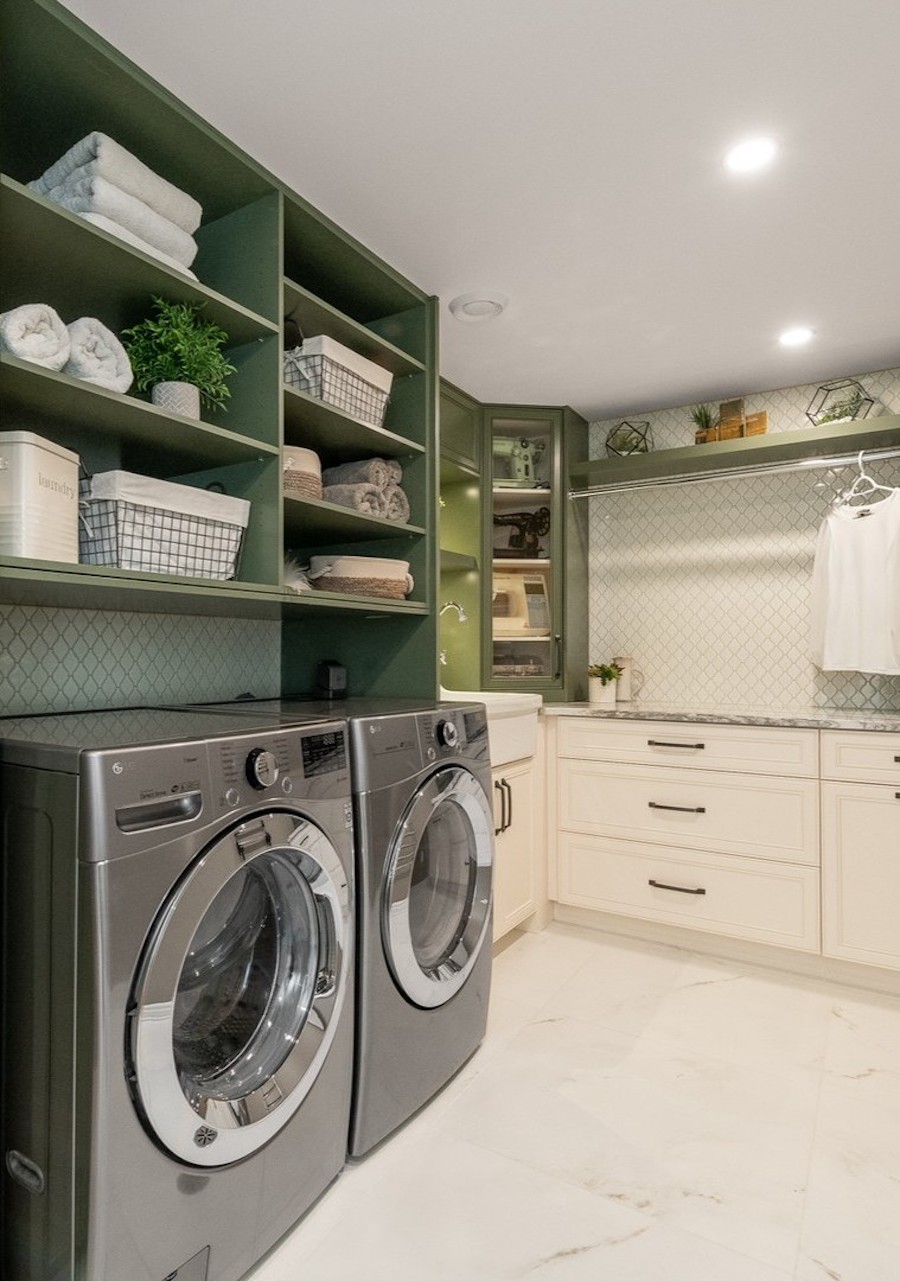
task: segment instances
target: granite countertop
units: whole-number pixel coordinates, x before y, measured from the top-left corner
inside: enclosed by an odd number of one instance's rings
[[[664,722],[774,726],[801,728],[900,732],[900,712],[880,712],[873,710],[845,710],[829,708],[814,708],[776,712],[750,708],[745,710],[699,709],[695,710],[677,709],[665,705],[635,702],[628,704],[617,704],[614,710],[588,703],[545,703],[542,710],[545,716],[571,716],[620,720],[648,720]]]

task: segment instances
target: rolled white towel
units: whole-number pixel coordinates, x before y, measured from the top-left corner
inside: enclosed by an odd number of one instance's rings
[[[185,266],[190,268],[198,249],[196,241],[173,222],[154,211],[150,206],[119,188],[101,176],[71,179],[40,194],[74,213],[92,213],[104,215]]]
[[[377,516],[385,516],[385,505],[381,490],[375,485],[364,483],[350,483],[323,487],[322,495],[323,500],[351,508],[363,514]]]
[[[68,325],[68,329],[71,345],[71,355],[63,371],[70,376],[121,393],[127,392],[133,382],[133,374],[128,356],[116,335],[95,318],[83,317]]]
[[[101,176],[125,192],[143,202],[191,235],[200,226],[203,208],[194,198],[160,176],[108,135],[95,131],[76,143],[38,178],[28,186],[44,195],[62,184],[77,170],[90,177]]]
[[[197,275],[184,265],[126,229],[103,215],[88,212],[77,214],[80,218],[136,248],[172,269],[197,281]]]
[[[55,371],[61,371],[70,357],[70,337],[66,327],[55,310],[47,304],[26,304],[0,314],[0,348],[19,358]]]
[[[388,477],[386,484],[398,486],[402,485],[403,475],[403,470],[401,464],[395,459],[385,459],[384,462],[387,469]]]

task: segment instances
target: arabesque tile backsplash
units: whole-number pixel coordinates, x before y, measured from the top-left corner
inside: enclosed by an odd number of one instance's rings
[[[852,468],[735,479],[594,496],[590,503],[589,650],[591,661],[600,662],[619,654],[631,654],[644,679],[639,700],[688,709],[787,711],[814,707],[900,709],[900,678],[848,673],[821,673],[810,658],[808,641],[811,572],[817,531],[835,493],[847,484]],[[768,432],[800,430],[809,424],[804,412],[817,386],[810,384],[747,397],[746,412],[768,411]],[[655,448],[673,448],[693,442],[690,406],[629,416],[629,420],[650,420]],[[886,412],[900,412],[900,368],[857,376]],[[881,484],[900,485],[900,463],[892,459],[866,466]],[[603,457],[611,421],[591,424],[590,457]]]
[[[232,699],[248,691],[259,697],[276,697],[280,689],[280,622],[272,621],[26,607],[9,607],[0,611],[0,715],[9,715]]]

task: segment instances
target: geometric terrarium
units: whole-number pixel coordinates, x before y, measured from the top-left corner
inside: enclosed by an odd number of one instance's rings
[[[625,456],[649,452],[653,446],[651,430],[649,421],[632,422],[625,420],[609,431],[605,443],[607,454],[611,456]]]
[[[807,417],[815,425],[821,425],[865,418],[875,402],[856,379],[844,379],[820,385],[811,400],[806,412]]]

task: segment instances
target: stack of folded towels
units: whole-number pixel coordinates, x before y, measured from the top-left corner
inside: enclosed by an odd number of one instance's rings
[[[93,132],[72,147],[40,177],[29,183],[29,188],[175,269],[196,279],[190,268],[199,249],[192,233],[200,226],[203,208],[194,198],[159,176],[114,140],[101,132]]]
[[[408,498],[402,487],[403,472],[399,462],[391,459],[371,458],[324,469],[322,473],[323,490],[322,499],[346,506],[367,515],[376,516],[399,523],[408,523],[410,514]]]
[[[0,349],[21,359],[93,384],[122,393],[128,390],[134,380],[129,358],[117,336],[94,317],[81,317],[67,326],[50,305],[26,304],[0,314]]]

